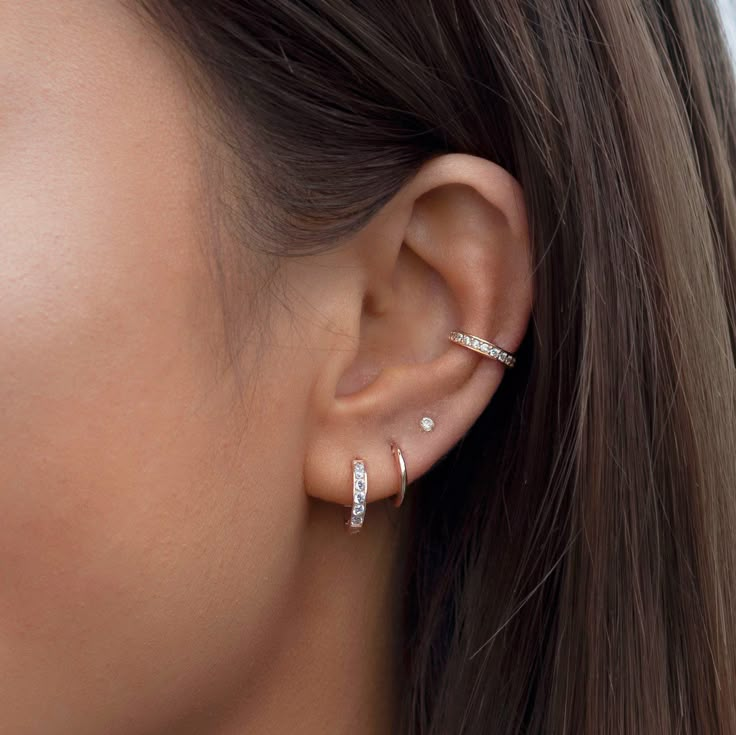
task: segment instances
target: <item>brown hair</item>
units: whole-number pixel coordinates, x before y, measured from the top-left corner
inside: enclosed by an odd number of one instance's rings
[[[156,24],[193,62],[200,91],[212,101],[236,166],[228,189],[233,223],[288,256],[335,245],[362,226],[428,158],[452,151],[474,154],[497,162],[516,176],[525,192],[537,285],[532,322],[517,359],[484,413],[459,444],[416,483],[405,599],[406,694],[397,732],[413,735],[544,733],[736,733],[736,328],[735,80],[716,6],[706,0],[138,0]]]

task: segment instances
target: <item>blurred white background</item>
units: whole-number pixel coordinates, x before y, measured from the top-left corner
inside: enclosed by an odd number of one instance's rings
[[[726,30],[729,39],[732,55],[736,63],[736,0],[720,0],[720,4]],[[699,0],[692,0],[696,2]]]

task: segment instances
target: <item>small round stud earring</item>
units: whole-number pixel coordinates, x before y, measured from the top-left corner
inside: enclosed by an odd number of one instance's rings
[[[435,423],[432,418],[428,417],[424,417],[419,421],[421,429],[425,432],[430,432],[435,428]]]

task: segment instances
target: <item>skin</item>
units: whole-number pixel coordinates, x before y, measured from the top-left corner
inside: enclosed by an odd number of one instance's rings
[[[115,0],[5,0],[0,3],[0,479],[0,731],[18,735],[199,733],[387,733],[401,693],[396,653],[404,508],[391,507],[399,479],[387,441],[395,437],[404,453],[411,481],[424,473],[467,432],[504,377],[504,366],[447,341],[450,329],[463,328],[516,350],[528,326],[533,291],[522,190],[508,172],[488,161],[457,153],[430,161],[361,232],[333,253],[286,262],[278,275],[289,300],[268,303],[268,333],[249,342],[226,369],[221,302],[206,256],[211,228],[202,152],[195,130],[197,104],[173,55]],[[351,537],[342,526],[353,456],[365,457],[369,474],[369,501],[364,530]],[[256,251],[244,292],[259,287]],[[242,326],[244,335],[266,315],[251,309]],[[427,414],[437,422],[432,434],[420,432],[418,421]]]

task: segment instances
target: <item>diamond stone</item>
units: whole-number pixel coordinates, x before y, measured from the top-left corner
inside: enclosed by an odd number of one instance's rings
[[[365,488],[365,484],[364,480],[360,479],[356,481],[356,487],[358,490],[362,490]]]
[[[364,503],[366,497],[365,493],[361,492],[357,492],[355,495],[355,501],[360,504]]]
[[[420,422],[421,429],[426,432],[432,431],[435,425],[433,420],[429,417],[423,417]]]
[[[493,348],[492,348],[490,353],[492,357],[497,357],[499,353],[499,348],[495,347]]]
[[[353,510],[353,515],[356,516],[361,516],[364,514],[365,510],[365,505],[359,503],[354,505]]]
[[[471,345],[472,343],[472,341],[470,337],[469,336],[465,336],[463,341],[465,345]]]
[[[477,339],[473,339],[472,346],[477,349],[478,347],[479,349],[481,344],[480,341]]]

